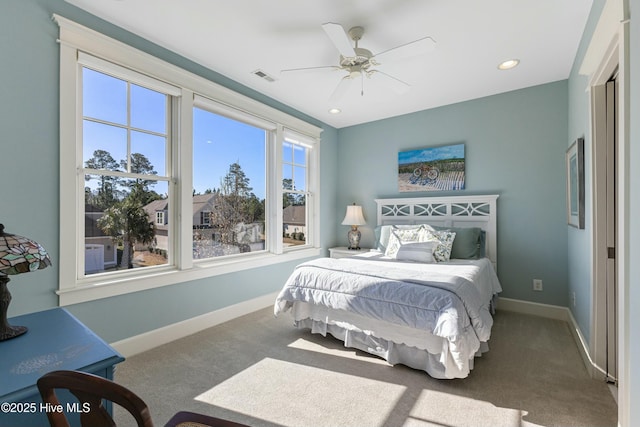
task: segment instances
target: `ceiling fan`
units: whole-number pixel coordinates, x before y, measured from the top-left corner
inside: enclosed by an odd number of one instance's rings
[[[426,37],[374,54],[369,50],[359,47],[358,43],[364,33],[364,28],[359,26],[351,28],[347,33],[340,24],[328,22],[321,26],[340,54],[339,65],[285,69],[281,71],[283,73],[327,69],[343,71],[347,73],[341,80],[330,97],[331,101],[336,102],[347,92],[353,81],[359,79],[361,84],[361,95],[364,95],[364,79],[376,76],[376,79],[388,85],[397,93],[405,93],[411,85],[376,68],[384,62],[388,63],[407,58],[423,55],[435,48],[435,41],[430,37]],[[351,39],[355,43],[355,47],[352,46]]]

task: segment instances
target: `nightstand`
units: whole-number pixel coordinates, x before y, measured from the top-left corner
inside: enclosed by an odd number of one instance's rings
[[[356,250],[351,250],[346,247],[332,247],[334,248],[329,248],[330,258],[343,258],[348,257],[359,254],[370,252],[370,248],[363,248]]]

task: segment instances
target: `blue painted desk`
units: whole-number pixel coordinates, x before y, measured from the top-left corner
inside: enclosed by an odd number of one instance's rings
[[[49,426],[46,413],[40,409],[41,400],[36,385],[37,379],[45,373],[56,370],[79,370],[95,374],[113,380],[114,365],[123,361],[123,357],[77,319],[63,308],[55,308],[50,310],[19,316],[9,319],[9,324],[26,326],[30,329],[26,334],[6,341],[0,341],[0,403],[13,402],[35,403],[35,405],[3,405],[4,410],[0,410],[0,427],[41,426]],[[77,402],[70,394],[57,392],[63,405],[65,400]],[[13,406],[13,412],[7,412],[7,406]],[[72,416],[77,424],[79,418]],[[25,413],[16,413],[18,409]]]

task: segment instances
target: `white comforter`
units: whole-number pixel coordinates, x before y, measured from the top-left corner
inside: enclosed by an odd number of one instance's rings
[[[299,265],[288,279],[276,300],[274,310],[275,315],[290,309],[295,301],[303,302],[358,314],[362,316],[426,331],[449,342],[447,351],[458,364],[463,365],[480,349],[480,342],[488,341],[493,323],[489,306],[494,295],[502,290],[489,259],[457,261],[446,263],[427,264],[406,262],[392,262],[372,257],[352,257],[343,259],[320,258]]]

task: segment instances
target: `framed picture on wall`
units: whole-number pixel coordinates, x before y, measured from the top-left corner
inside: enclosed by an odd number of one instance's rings
[[[567,197],[567,218],[568,224],[579,229],[584,229],[585,225],[585,190],[584,186],[585,182],[584,173],[584,138],[578,138],[569,148],[566,153],[567,185],[566,191]]]
[[[463,190],[465,186],[465,144],[455,144],[408,151],[398,152],[398,188],[400,192],[423,191],[442,191]]]

